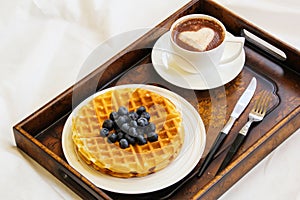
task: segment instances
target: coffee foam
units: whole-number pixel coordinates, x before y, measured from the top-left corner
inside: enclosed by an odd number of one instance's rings
[[[215,34],[214,30],[210,29],[212,28],[204,27],[197,31],[186,31],[179,33],[178,38],[180,40],[183,42],[199,51],[205,51],[209,46],[212,41],[213,41]]]
[[[187,19],[175,25],[172,31],[172,36],[175,43],[181,47],[187,50],[192,51],[207,51],[215,48],[221,44],[225,37],[225,33],[222,27],[218,23],[214,21],[209,19],[197,18],[193,18],[191,19]]]

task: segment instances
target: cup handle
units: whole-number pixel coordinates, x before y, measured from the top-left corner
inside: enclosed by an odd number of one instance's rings
[[[235,46],[239,45],[239,48],[234,48],[234,52],[230,55],[228,56],[224,56],[224,53],[223,55],[220,62],[218,63],[221,64],[225,64],[230,62],[236,59],[240,54],[242,50],[244,45],[245,39],[244,37],[228,37],[230,38],[226,38],[225,42],[226,44],[224,45],[227,45],[227,43],[231,43],[236,44]]]

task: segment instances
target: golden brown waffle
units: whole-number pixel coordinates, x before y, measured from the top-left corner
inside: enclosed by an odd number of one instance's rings
[[[137,177],[144,176],[164,168],[177,156],[182,146],[184,138],[184,132],[181,124],[182,122],[181,116],[172,102],[166,98],[158,94],[142,88],[122,88],[124,89],[111,90],[97,96],[80,108],[73,118],[72,137],[77,151],[79,155],[87,164],[91,165],[97,170],[113,176],[126,178],[131,177]],[[156,125],[156,131],[158,134],[158,140],[154,142],[148,142],[144,145],[131,145],[125,149],[120,148],[118,142],[114,143],[110,143],[106,137],[101,137],[99,134],[103,121],[109,118],[109,114],[113,111],[117,111],[120,106],[125,106],[130,111],[135,111],[139,106],[144,106],[151,115],[150,121]]]

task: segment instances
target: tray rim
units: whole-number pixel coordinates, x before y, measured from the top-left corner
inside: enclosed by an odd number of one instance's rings
[[[21,135],[29,140],[36,145],[36,146],[49,155],[74,175],[83,178],[80,180],[84,182],[88,185],[94,190],[101,194],[102,197],[109,199],[110,197],[106,195],[106,193],[101,190],[97,190],[91,182],[87,180],[83,177],[75,170],[66,163],[62,158],[58,156],[41,143],[27,131],[25,127],[32,119],[41,114],[47,109],[71,95],[74,88],[74,85],[73,85],[46,104],[20,122],[13,126],[13,130],[15,135]],[[271,135],[276,132],[280,131],[283,125],[285,125],[294,120],[299,118],[300,106],[299,106],[288,114],[286,120],[282,121],[273,127],[267,134]],[[170,19],[178,17],[183,14],[185,10],[199,2],[194,0],[184,6],[156,27],[158,27],[162,24],[170,23],[169,20]],[[82,79],[82,81],[87,79],[94,74],[98,72],[95,72],[104,66],[108,66],[115,60],[119,58],[117,54],[116,56],[109,60],[97,69]],[[250,23],[244,20],[243,21],[255,29],[253,30],[258,31],[268,37],[272,40],[281,41],[275,38],[269,34]],[[283,42],[282,43],[284,46],[296,55],[299,56],[300,52],[287,44]],[[151,32],[155,32],[155,28],[138,39],[132,44],[134,46],[144,39],[146,35],[151,34]],[[267,142],[271,138],[265,138],[265,137],[258,141],[257,140],[257,145]],[[201,189],[194,197],[199,197],[206,194]],[[220,174],[222,175],[229,171],[233,170],[233,168],[226,168],[224,172]],[[225,11],[232,13],[236,17],[240,18],[227,9],[223,7]],[[247,150],[243,155],[245,157],[250,155]],[[221,7],[218,3],[214,2],[210,3],[212,5],[218,5]],[[216,181],[220,181],[221,176],[217,176]],[[282,140],[278,145],[288,137],[289,135],[282,139]],[[288,64],[280,63],[282,66],[286,66]],[[208,184],[206,189],[210,189]],[[33,127],[29,127],[29,129]]]

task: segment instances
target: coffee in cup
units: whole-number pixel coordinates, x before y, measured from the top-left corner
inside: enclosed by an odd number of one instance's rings
[[[193,18],[191,19],[187,19],[177,24],[173,29],[171,34],[174,41],[178,45],[183,48],[190,51],[207,51],[213,49],[218,46],[222,43],[225,37],[225,33],[223,29],[219,24],[214,21],[202,18]]]
[[[223,64],[228,63],[236,59],[240,54],[244,45],[244,37],[239,37],[229,36],[223,24],[214,17],[202,14],[191,14],[178,19],[172,25],[170,31],[170,37],[171,49],[174,55],[172,57],[174,63],[185,71],[192,73],[199,73],[203,67],[217,67]],[[228,55],[228,52],[224,57],[224,52],[225,46],[229,43],[232,45],[236,45],[235,50]]]

